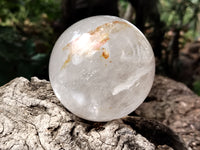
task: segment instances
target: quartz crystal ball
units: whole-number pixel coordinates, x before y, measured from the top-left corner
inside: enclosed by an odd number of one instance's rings
[[[149,43],[143,34],[131,23],[123,19],[112,16],[96,16],[81,20],[70,27],[59,37],[54,47],[50,58],[49,69],[49,76],[52,87],[56,95],[63,105],[70,111],[76,115],[87,120],[95,121],[99,122],[103,121],[107,121],[123,117],[135,110],[144,100],[148,94],[152,86],[155,72],[155,61],[152,49]]]

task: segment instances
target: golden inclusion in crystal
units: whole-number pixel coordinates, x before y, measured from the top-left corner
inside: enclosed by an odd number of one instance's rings
[[[94,51],[98,51],[109,39],[109,35],[113,33],[120,32],[118,31],[122,30],[127,27],[131,27],[130,25],[125,22],[119,21],[114,21],[110,23],[106,23],[97,27],[96,29],[91,31],[87,33],[85,33],[78,37],[74,40],[69,43],[65,46],[64,45],[63,50],[69,50],[68,58],[67,58],[62,66],[63,69],[69,62],[70,62],[71,58],[74,54],[81,55],[85,55],[90,56],[93,52]],[[109,56],[109,54],[105,49],[105,48],[100,49],[103,50],[102,55],[106,60]]]

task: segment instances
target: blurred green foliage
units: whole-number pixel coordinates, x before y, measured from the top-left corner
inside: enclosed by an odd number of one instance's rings
[[[163,51],[164,55],[161,59],[162,63],[161,68],[163,68],[165,74],[177,80],[179,80],[179,75],[181,72],[182,67],[180,62],[179,61],[179,57],[181,49],[183,49],[186,43],[192,42],[193,41],[198,38],[198,37],[200,33],[198,30],[197,32],[197,26],[199,21],[200,5],[200,0],[160,0],[160,6],[159,4],[160,12],[160,16],[161,20],[165,23],[165,28],[166,32],[164,36],[164,39],[163,43],[164,47],[162,51]]]
[[[19,34],[16,30],[11,27],[0,27],[0,71],[1,69],[0,78],[0,84],[2,84],[7,81],[7,80],[12,79],[17,76],[24,76],[28,78],[29,78],[34,75],[38,72],[43,72],[44,67],[46,63],[47,55],[43,53],[37,53],[35,50],[35,45],[32,39],[24,39],[24,37]]]
[[[199,20],[197,19],[199,18],[198,15],[200,11],[200,0],[160,0],[160,7],[161,21],[162,19],[165,23],[167,28],[171,29],[172,28],[178,28],[182,30],[184,33],[182,37],[186,39],[182,42],[187,42],[187,40],[192,40],[197,37],[200,33],[197,32],[197,25]],[[186,43],[181,43],[184,44]]]
[[[27,19],[31,20],[31,22],[35,22],[36,23],[40,20],[42,15],[48,17],[48,19],[52,21],[59,17],[60,9],[61,6],[60,5],[61,1],[59,0],[13,0],[1,0],[0,3],[0,11],[1,25],[15,25],[21,23],[22,23]]]
[[[200,80],[198,80],[193,83],[193,88],[194,92],[200,96]]]
[[[18,76],[23,76],[30,79],[30,77],[35,76],[48,79],[48,65],[49,55],[53,45],[56,37],[55,37],[53,32],[52,23],[60,17],[61,8],[61,1],[51,0],[15,0],[14,2],[11,0],[1,0],[0,3],[0,66],[0,86],[6,83],[10,80]]]
[[[186,43],[193,42],[194,40],[199,38],[200,32],[196,29],[200,29],[199,19],[200,17],[200,0],[151,0],[147,1],[127,0],[120,0],[119,2],[121,6],[122,12],[126,12],[127,8],[127,4],[130,2],[134,8],[134,15],[131,16],[132,20],[131,20],[138,28],[142,30],[150,42],[153,48],[155,54],[157,58],[157,73],[166,75],[178,80],[179,76],[177,75],[181,73],[182,67],[179,58],[180,51],[183,49]]]
[[[57,36],[54,30],[54,25],[57,20],[60,20],[63,14],[61,7],[63,7],[60,0],[0,0],[0,75],[0,86],[17,76],[22,76],[29,78],[32,76],[37,76],[40,78],[48,79],[48,62],[49,56]],[[179,50],[184,47],[185,43],[192,41],[200,34],[197,30],[198,20],[198,15],[200,11],[200,0],[160,0],[140,1],[140,4],[137,0],[119,0],[120,13],[125,14],[128,9],[129,3],[130,1],[133,6],[134,2],[138,2],[135,6],[142,10],[144,25],[144,32],[152,43],[153,46],[160,44],[157,48],[162,56],[158,58],[160,62],[157,68],[165,73],[171,70],[181,70],[175,65],[180,64],[175,60],[178,59]],[[138,18],[136,8],[135,8],[131,17],[133,23],[137,23],[136,18]],[[159,18],[157,21],[155,15]],[[155,4],[151,4],[152,1]],[[69,0],[70,2],[75,1]],[[160,13],[157,15],[153,14]]]

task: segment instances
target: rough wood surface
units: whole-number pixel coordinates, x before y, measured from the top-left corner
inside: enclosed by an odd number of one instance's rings
[[[172,147],[176,150],[180,149],[187,149],[182,141],[173,131],[163,124],[153,120],[148,120],[143,118],[131,116],[105,123],[96,123],[83,120],[75,116],[69,112],[63,107],[55,96],[49,82],[44,80],[40,80],[34,77],[29,81],[24,78],[17,78],[0,88],[0,150],[8,150],[6,149],[19,150],[33,149],[58,150],[64,149],[66,150],[89,149],[99,150],[97,149],[119,150],[123,149],[144,150],[152,150],[157,149],[156,146],[163,145],[168,145]],[[158,100],[164,97],[166,99],[171,99],[165,95],[169,93],[154,89],[150,94],[150,99],[154,93]],[[137,113],[148,118],[158,119],[160,118],[151,117],[144,114],[147,110],[142,112],[142,110],[146,103],[138,109]],[[154,83],[154,88],[162,89],[162,84],[157,86],[157,82]],[[185,88],[186,93],[195,95],[190,91]],[[158,81],[163,83],[164,78]],[[185,86],[180,85],[181,89]],[[173,96],[173,92],[169,94]],[[176,89],[180,87],[177,85]]]
[[[161,122],[172,129],[174,131],[181,137],[182,137],[186,144],[189,150],[200,150],[200,97],[195,94],[188,88],[183,84],[162,76],[156,76],[152,89],[147,100],[137,109],[135,113],[140,116],[146,118],[160,121]]]
[[[80,119],[71,114],[62,106],[54,95],[49,82],[35,78],[32,78],[31,82],[24,78],[17,78],[6,85],[0,88],[0,149],[3,150],[9,149],[16,150],[20,150],[35,149],[40,150],[46,149],[50,150],[67,149],[71,150],[86,149],[119,149],[117,150],[126,149],[141,149],[153,150],[155,146],[120,120],[112,121],[100,127],[91,126],[91,123]]]

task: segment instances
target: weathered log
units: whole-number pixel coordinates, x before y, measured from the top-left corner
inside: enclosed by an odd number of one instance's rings
[[[200,150],[200,97],[195,94],[187,87],[183,83],[177,82],[168,78],[160,76],[156,76],[152,89],[146,102],[143,103],[134,113],[138,115],[147,119],[157,120],[169,127],[174,131],[181,137],[182,137],[187,146],[191,150]]]
[[[2,150],[13,149],[11,150],[40,149],[54,150],[69,149],[71,150],[76,149],[115,149],[119,150],[124,149],[128,149],[151,150],[155,149],[155,145],[166,144],[176,149],[177,144],[184,149],[186,149],[184,145],[176,134],[166,126],[160,123],[157,123],[152,120],[153,123],[149,125],[149,131],[143,133],[144,123],[149,120],[136,117],[129,117],[104,123],[95,123],[84,120],[77,117],[65,109],[55,96],[49,82],[44,80],[40,80],[34,77],[29,81],[26,79],[21,77],[13,80],[0,88],[0,149]],[[172,145],[166,142],[162,143],[162,139],[169,135],[173,135],[170,141],[174,144]],[[155,138],[162,132],[162,136],[157,139]],[[152,132],[157,134],[148,135]],[[156,127],[161,127],[158,131]]]

